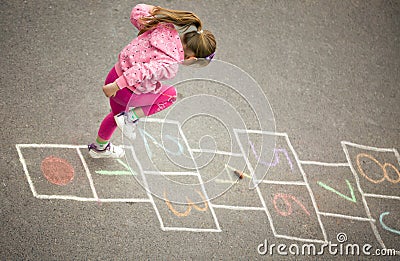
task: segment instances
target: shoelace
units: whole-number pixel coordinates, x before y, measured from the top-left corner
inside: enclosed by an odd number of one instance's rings
[[[104,152],[106,150],[111,150],[111,143],[107,143],[109,144],[103,149],[105,150],[101,150],[97,149],[96,145],[93,143],[89,145],[88,146],[89,151],[91,150],[95,150],[97,152]]]

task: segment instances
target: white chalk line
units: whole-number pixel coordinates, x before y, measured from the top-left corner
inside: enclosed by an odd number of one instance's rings
[[[124,203],[128,202],[131,203],[150,203],[150,199],[140,198],[112,198],[114,199],[108,198],[93,198],[81,197],[70,195],[44,195],[40,194],[36,196],[36,198],[41,199],[53,199],[66,200],[70,200],[86,202],[97,202]]]
[[[153,171],[144,171],[145,176],[146,175],[150,175],[167,176],[194,176],[198,177],[199,175],[198,173],[194,172],[171,172]]]
[[[214,229],[200,228],[196,228],[178,227],[163,227],[162,230],[165,231],[177,231],[194,232],[222,232],[222,230],[220,229]]]
[[[367,197],[380,198],[387,199],[391,199],[400,200],[400,196],[394,196],[386,195],[372,194],[368,193],[364,193],[364,196]]]
[[[308,185],[304,182],[300,181],[283,181],[267,180],[263,180],[259,182],[265,184],[283,185],[294,185],[304,186]]]
[[[346,215],[339,214],[333,213],[322,212],[318,212],[318,214],[329,217],[333,217],[347,219],[361,221],[375,222],[375,220],[370,218],[359,217]]]
[[[395,149],[394,148],[394,153],[396,156],[398,160],[398,164],[400,165],[400,157],[399,152]]]
[[[249,134],[259,134],[266,135],[279,136],[286,137],[287,135],[286,133],[282,133],[267,131],[258,130],[254,130],[238,129],[235,128],[233,129],[234,133]]]
[[[351,163],[352,162],[348,151],[346,146],[352,146],[364,149],[366,148],[373,148],[367,146],[360,145],[344,141],[342,141],[341,144],[347,160],[350,164],[350,168],[356,181],[356,184],[359,191],[361,195],[362,203],[363,201],[364,208],[369,219],[373,220],[370,210],[366,201],[364,193],[361,187],[359,178],[356,171]],[[370,222],[371,227],[376,238],[378,242],[381,246],[382,248],[386,249],[386,247],[374,223],[375,222]],[[377,149],[379,148],[374,148],[372,149]]]
[[[348,163],[330,163],[315,161],[307,161],[299,160],[299,163],[303,165],[316,165],[320,166],[335,167],[348,167],[351,165]]]
[[[239,180],[233,181],[230,180],[218,179],[217,178],[213,180],[215,183],[228,184],[236,184],[240,181]]]
[[[151,200],[147,198],[125,198],[99,198],[99,201],[102,202],[113,202],[130,203],[151,203]]]
[[[88,165],[86,163],[85,159],[84,159],[80,149],[78,147],[76,150],[78,153],[80,159],[81,159],[84,170],[85,168],[86,175],[89,181],[89,184],[93,194],[93,198],[94,197],[98,199],[99,197],[97,195],[96,188],[94,186],[93,177],[92,179],[92,174],[90,174],[90,171]]]
[[[243,157],[243,154],[239,153],[234,153],[226,151],[215,150],[203,149],[191,149],[189,150],[195,153],[205,153],[221,155],[225,155],[235,157]]]
[[[36,198],[41,199],[54,199],[67,200],[84,201],[90,201],[94,202],[99,201],[98,198],[91,198],[81,197],[70,195],[44,195],[40,194],[36,196]]]
[[[212,204],[213,208],[226,209],[232,210],[247,211],[265,211],[265,208],[263,207],[257,207],[239,206],[224,205],[216,204]]]
[[[284,181],[266,180],[255,180],[256,184],[260,184],[261,183],[265,184],[282,185],[293,185],[306,186],[306,184],[305,182],[297,181]],[[214,182],[218,183],[237,184],[239,181],[239,179],[235,181],[220,179],[215,179]]]
[[[78,145],[60,144],[16,144],[17,148],[57,148],[76,149],[80,149],[87,148],[87,145]]]
[[[396,152],[396,149],[392,148],[380,148],[369,146],[362,145],[346,141],[341,141],[342,146],[346,145],[366,150],[369,150],[379,152]]]
[[[276,235],[275,236],[275,237],[280,238],[291,240],[301,241],[302,242],[314,243],[318,243],[325,244],[329,242],[327,240],[323,241],[325,240],[312,239],[296,237],[289,236],[283,235],[278,235],[280,234]]]
[[[20,148],[22,147],[18,144],[16,146],[20,161],[23,167],[24,172],[28,182],[30,188],[32,192],[34,197],[37,197],[38,195],[35,188],[32,180],[31,179],[29,172],[27,168],[27,165],[25,160],[23,156]]]

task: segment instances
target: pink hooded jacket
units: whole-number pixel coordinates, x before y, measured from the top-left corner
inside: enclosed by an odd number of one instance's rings
[[[120,53],[118,57],[118,61],[115,66],[116,71],[119,77],[116,82],[120,89],[127,87],[135,94],[150,93],[158,93],[161,86],[160,81],[173,78],[176,74],[178,70],[178,63],[184,60],[184,53],[183,48],[179,34],[173,24],[161,23],[154,28],[140,35],[129,43]],[[138,4],[133,9],[130,17],[131,23],[139,30],[143,29],[140,18],[146,16],[150,16],[149,6],[144,4]]]

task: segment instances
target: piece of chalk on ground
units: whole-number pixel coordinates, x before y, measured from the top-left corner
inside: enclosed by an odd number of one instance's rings
[[[244,174],[243,176],[243,174],[244,173],[238,170],[234,170],[234,174],[235,174],[240,178],[238,179],[243,179]]]

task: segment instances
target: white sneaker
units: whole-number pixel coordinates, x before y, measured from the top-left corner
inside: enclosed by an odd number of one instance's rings
[[[126,154],[125,153],[124,149],[118,146],[116,146],[111,143],[108,144],[104,150],[98,150],[94,143],[93,143],[89,145],[88,144],[89,154],[92,158],[120,158],[124,156]]]
[[[135,140],[136,136],[136,128],[138,121],[139,120],[137,120],[133,122],[128,120],[127,114],[124,112],[122,112],[114,116],[115,121],[117,125],[122,131],[123,135],[128,138],[132,141]]]

